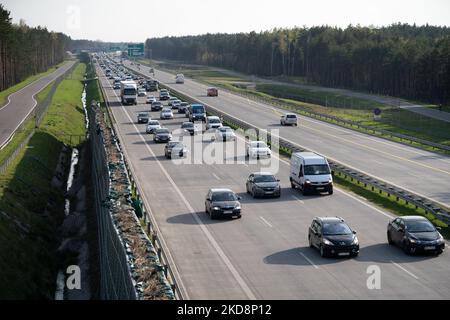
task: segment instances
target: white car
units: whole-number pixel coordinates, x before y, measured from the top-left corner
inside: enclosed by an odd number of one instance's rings
[[[271,151],[270,149],[265,142],[261,141],[252,141],[248,144],[247,151],[247,157],[252,158],[261,158],[265,157],[266,158],[270,158],[271,156]]]
[[[160,119],[164,120],[165,119],[173,119],[174,117],[172,110],[167,108],[165,108],[161,111],[160,115]]]
[[[215,129],[217,129],[223,126],[219,117],[215,116],[210,116],[206,118],[206,130]]]
[[[286,113],[288,114],[283,115],[280,120],[280,124],[283,126],[290,125],[297,126],[297,120],[298,122],[297,115],[292,113]]]
[[[218,141],[234,141],[236,140],[236,136],[232,128],[231,128],[227,126],[222,126],[216,130],[215,136],[215,140]]]
[[[161,126],[158,120],[150,120],[147,125],[146,129],[146,133],[151,134],[153,134],[155,131],[156,130],[161,128]]]
[[[138,91],[138,95],[139,97],[146,96],[147,94],[145,90],[146,89],[140,88]]]
[[[149,96],[147,96],[146,101],[147,104],[152,104],[153,102],[157,102],[157,101],[156,97],[155,97],[151,95]]]

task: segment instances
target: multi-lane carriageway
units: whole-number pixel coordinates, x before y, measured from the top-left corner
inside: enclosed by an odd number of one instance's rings
[[[253,199],[245,193],[245,180],[251,172],[259,171],[260,164],[192,164],[180,165],[164,158],[164,146],[153,143],[152,136],[145,133],[145,125],[136,124],[136,112],[150,110],[141,97],[137,106],[123,106],[111,83],[98,68],[101,84],[104,88],[113,114],[116,120],[116,128],[128,159],[147,206],[156,221],[175,267],[178,280],[185,297],[189,299],[412,299],[416,298],[441,299],[450,297],[450,255],[447,250],[440,257],[426,256],[407,256],[399,248],[388,246],[386,239],[386,227],[391,215],[350,194],[338,189],[333,196],[303,196],[297,191],[290,189],[288,177],[289,166],[285,160],[280,160],[280,168],[276,174],[282,184],[282,197],[278,199]],[[322,259],[315,250],[308,248],[307,230],[314,216],[340,215],[358,232],[361,249],[359,257],[352,259]],[[210,187],[227,187],[242,195],[243,218],[239,220],[211,220],[204,212],[204,198]],[[368,270],[373,264],[381,269],[381,289],[367,289]],[[175,119],[162,122],[171,130],[178,129],[185,118],[175,112]],[[173,77],[158,71],[156,76],[166,76],[168,82],[173,83]],[[195,92],[196,97],[202,96],[204,91]],[[152,116],[158,119],[159,113],[153,112]],[[257,117],[253,110],[252,119]]]
[[[279,129],[281,137],[305,148],[324,155],[329,158],[389,183],[450,208],[450,158],[445,156],[436,154],[371,136],[306,117],[300,117],[299,128],[284,128],[279,126],[279,119],[284,111],[271,106],[253,101],[222,90],[217,98],[210,98],[206,97],[207,86],[187,78],[184,85],[175,85],[175,75],[157,69],[155,78],[164,84],[198,100],[217,108],[233,116],[246,121],[257,127],[265,129]],[[139,70],[128,61],[123,62],[129,68],[150,76],[150,68],[141,65]]]

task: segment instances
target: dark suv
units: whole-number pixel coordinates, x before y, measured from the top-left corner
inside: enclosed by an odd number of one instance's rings
[[[445,242],[441,234],[436,229],[430,221],[424,217],[420,216],[402,216],[404,217],[399,217],[389,222],[387,229],[387,235],[388,243],[392,245],[395,244],[401,247],[407,254],[432,252],[438,255],[442,253],[445,247]]]
[[[347,256],[356,257],[359,252],[359,244],[358,239],[356,236],[356,232],[349,227],[341,217],[315,217],[309,229],[308,238],[310,248],[315,247],[319,250],[321,257],[334,256]]]
[[[239,201],[242,198],[237,196],[234,192],[229,189],[210,189],[206,197],[205,204],[205,211],[210,215],[211,219],[215,219],[219,217],[241,218],[241,205]]]

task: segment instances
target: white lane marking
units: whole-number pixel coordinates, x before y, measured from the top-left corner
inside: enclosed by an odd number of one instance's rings
[[[304,259],[308,261],[315,269],[319,269],[319,267],[310,260],[304,253],[300,252],[300,255],[302,255]]]
[[[271,228],[273,228],[273,227],[266,219],[261,216],[260,215],[260,219],[267,225]]]
[[[211,174],[218,180],[220,181],[221,180],[215,173]]]
[[[299,198],[296,196],[292,195],[292,198],[302,204],[304,204],[304,201]]]
[[[202,222],[195,211],[164,167],[158,159],[152,150],[147,143],[145,139],[142,135],[131,117],[125,107],[121,104],[122,109],[130,121],[135,129],[135,130],[148,151],[152,156],[158,164],[161,170],[171,184],[174,189],[182,200],[189,211],[218,254],[229,270],[248,298],[252,300],[256,300],[256,297],[251,290],[224,252],[219,245],[210,232]],[[120,99],[115,91],[113,91],[118,101],[120,102]]]
[[[329,160],[331,160],[335,162],[339,162],[343,165],[349,168],[354,170],[359,171],[364,174],[368,175],[376,179],[392,185],[393,186],[403,189],[408,192],[413,193],[421,197],[426,198],[432,200],[438,204],[445,206],[449,206],[447,204],[418,192],[417,191],[413,191],[403,186],[401,186],[390,181],[369,173],[360,169],[357,169],[344,162],[335,160],[332,157],[326,156]],[[209,105],[208,103],[197,97],[197,98],[193,97],[187,93],[183,93],[192,99],[200,101],[205,105]],[[299,144],[287,139],[283,139],[286,141],[292,144],[297,145]],[[316,151],[311,148],[306,148],[315,153],[321,154],[322,153]],[[220,111],[228,116],[232,116],[222,110]],[[169,85],[165,84],[169,87],[171,86]],[[233,95],[234,98],[237,95]]]
[[[419,278],[415,275],[403,267],[399,264],[392,261],[390,262],[402,270],[415,279],[418,280]]]

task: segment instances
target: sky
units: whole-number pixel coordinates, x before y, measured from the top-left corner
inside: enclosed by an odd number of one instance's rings
[[[450,26],[450,0],[257,0],[162,0],[35,0],[0,0],[6,9],[10,11],[14,22],[24,19],[29,26],[44,26],[53,31],[63,32],[75,39],[101,40],[111,42],[143,42],[148,38],[170,36],[193,35],[218,32],[227,33],[261,31],[285,27],[327,25],[345,27],[349,24],[367,26],[383,26],[398,22],[422,25],[427,23],[431,25]]]

